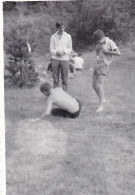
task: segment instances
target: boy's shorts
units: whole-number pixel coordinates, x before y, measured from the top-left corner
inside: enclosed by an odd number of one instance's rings
[[[96,64],[98,65],[94,67],[93,74],[98,75],[105,75],[106,76],[109,72],[109,66],[104,63],[98,63],[100,64]]]
[[[51,112],[53,114],[51,115],[60,116],[66,118],[74,118],[78,117],[81,111],[82,106],[81,102],[77,99],[76,99],[79,105],[79,110],[77,112],[73,113],[71,113],[65,110],[58,108],[53,108]]]
[[[82,105],[79,99],[76,99],[79,105],[79,110],[77,112],[70,114],[70,118],[74,118],[78,117],[81,111]]]

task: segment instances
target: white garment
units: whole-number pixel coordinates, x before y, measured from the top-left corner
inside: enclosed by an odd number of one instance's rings
[[[112,51],[118,48],[114,42],[115,41],[113,41],[107,37],[105,43],[105,47],[110,51]],[[103,59],[106,65],[110,65],[110,64],[112,61],[112,55],[108,54],[103,54]]]
[[[52,59],[63,60],[69,60],[69,55],[71,54],[72,48],[72,42],[71,35],[65,32],[62,32],[64,33],[60,36],[57,31],[54,35],[52,35],[50,42],[50,50]],[[57,52],[63,53],[60,57],[56,55],[56,51]]]
[[[84,63],[84,61],[82,57],[79,57],[77,56],[73,58],[74,62],[74,65],[75,69],[83,69]]]
[[[31,53],[31,48],[29,43],[27,41],[28,52]]]

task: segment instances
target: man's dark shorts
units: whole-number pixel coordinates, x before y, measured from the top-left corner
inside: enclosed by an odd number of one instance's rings
[[[76,99],[79,105],[79,110],[77,112],[73,113],[71,113],[65,110],[57,108],[53,108],[52,111],[51,110],[52,115],[57,116],[61,116],[65,118],[75,118],[79,116],[82,106],[81,102],[77,99]]]
[[[100,63],[98,64],[94,67],[93,74],[98,75],[105,75],[106,76],[109,72],[109,66],[104,63]]]

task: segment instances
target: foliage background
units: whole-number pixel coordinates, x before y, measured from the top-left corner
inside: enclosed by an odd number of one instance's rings
[[[106,34],[108,36],[118,43],[123,44],[127,42],[133,42],[134,38],[135,30],[135,0],[87,0],[81,1],[38,1],[16,2],[9,2],[7,1],[3,2],[4,18],[4,38],[5,47],[8,43],[8,36],[10,32],[14,29],[22,28],[21,37],[27,39],[32,46],[33,51],[42,55],[46,55],[49,51],[49,46],[50,36],[56,31],[55,24],[56,21],[61,20],[65,23],[66,27],[66,31],[72,35],[73,41],[73,48],[76,50],[88,49],[88,46],[92,46],[92,35],[95,30],[99,28],[103,30]]]

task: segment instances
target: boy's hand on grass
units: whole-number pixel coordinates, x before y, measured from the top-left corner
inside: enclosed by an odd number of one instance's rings
[[[34,119],[31,119],[30,122],[35,123],[40,121],[40,119],[38,118]]]
[[[93,70],[92,66],[91,68],[89,68],[90,71],[94,71]]]

